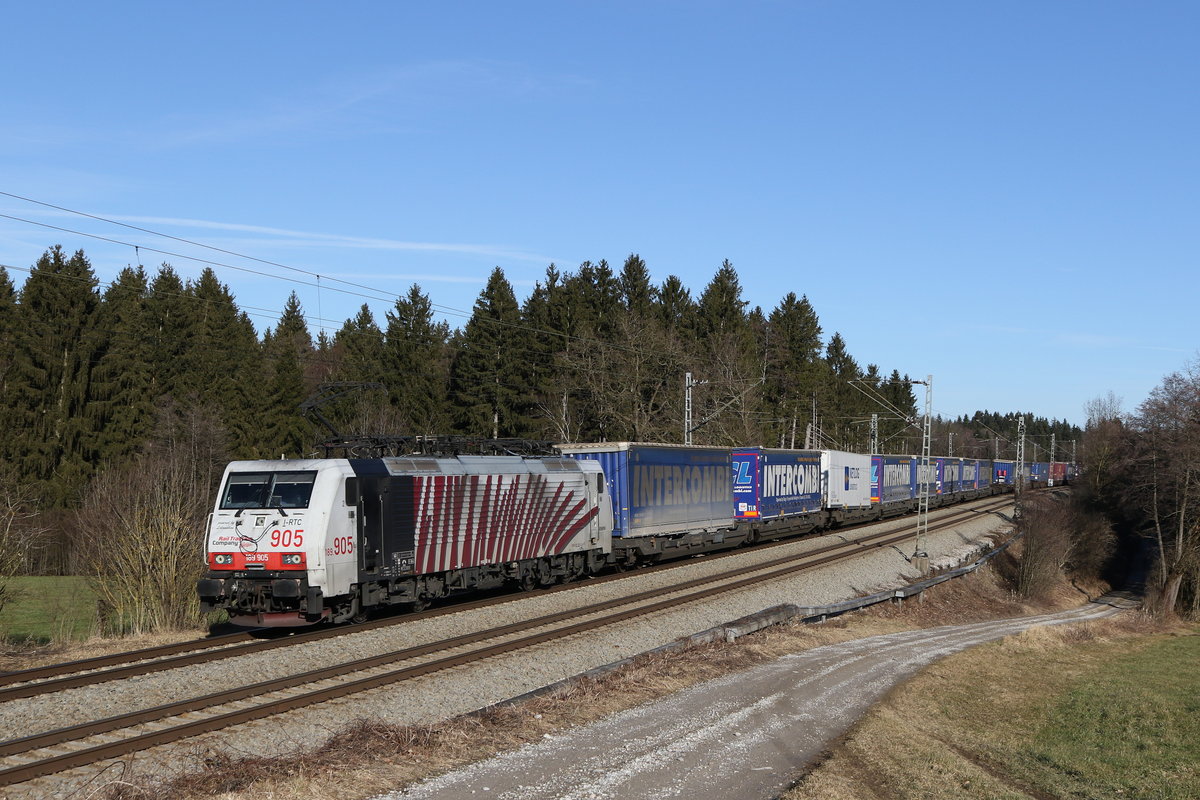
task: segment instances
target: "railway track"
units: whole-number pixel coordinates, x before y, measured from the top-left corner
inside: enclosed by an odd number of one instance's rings
[[[145,674],[339,637],[407,623],[411,621],[512,602],[527,595],[520,593],[457,602],[429,610],[372,620],[361,624],[318,628],[272,639],[260,638],[255,631],[238,632],[20,670],[0,673],[0,702]],[[691,560],[683,559],[641,567],[636,574],[642,575],[686,566]],[[586,586],[626,579],[631,574],[618,572],[589,579]],[[774,539],[752,546],[758,551],[789,545],[794,539]],[[747,550],[728,550],[704,555],[710,560],[737,557]],[[961,515],[974,512],[976,503],[965,506],[940,509],[945,513]],[[586,584],[575,583],[540,589],[542,594],[572,590]],[[839,530],[846,532],[880,523],[874,521],[847,526]],[[977,502],[1005,505],[1008,501],[994,497]]]
[[[827,544],[800,555],[790,555],[683,582],[667,589],[658,588],[486,630],[354,660],[301,673],[0,743],[0,785],[11,785],[295,709],[490,658],[672,608],[851,557],[867,548],[885,547],[912,540],[912,529],[880,531]],[[363,626],[326,630],[288,639],[245,642],[173,656],[149,663],[130,664],[105,671],[10,687],[0,694],[0,700],[58,691],[70,685],[117,679],[124,670],[150,671],[174,668],[199,659],[211,660],[313,640],[314,635],[345,635],[397,621],[383,620]],[[931,524],[931,531],[952,527],[961,521],[1011,504],[1011,498],[951,510]],[[461,605],[431,613],[453,613],[463,610]]]

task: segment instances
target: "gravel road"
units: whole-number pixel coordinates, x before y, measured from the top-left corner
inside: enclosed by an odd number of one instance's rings
[[[786,656],[741,673],[716,679],[654,702],[384,796],[378,800],[407,800],[487,797],[502,800],[606,800],[610,798],[688,797],[694,800],[774,798],[791,785],[797,775],[895,685],[941,657],[1039,625],[1055,625],[1096,619],[1118,613],[1118,607],[1091,603],[1085,608],[1045,615],[876,636]]]

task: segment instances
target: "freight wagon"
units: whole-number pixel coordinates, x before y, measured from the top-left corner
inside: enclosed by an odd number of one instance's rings
[[[872,501],[878,505],[880,516],[886,517],[907,512],[915,508],[918,495],[916,476],[916,459],[909,456],[884,455],[871,457],[872,469]]]
[[[599,464],[606,478],[608,493],[612,500],[614,561],[624,564],[648,563],[679,551],[698,552],[729,546],[728,537],[744,535],[735,533],[732,452],[731,448],[622,442],[591,444],[565,444],[556,446],[565,458]]]

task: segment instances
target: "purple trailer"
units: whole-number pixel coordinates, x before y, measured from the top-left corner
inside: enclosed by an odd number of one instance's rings
[[[872,457],[872,500],[885,508],[892,506],[904,507],[907,503],[917,496],[917,488],[915,470],[915,460],[909,456],[884,455]]]
[[[773,520],[822,510],[822,476],[821,451],[786,450],[761,448],[734,450],[732,454],[734,516],[738,521],[751,520]]]

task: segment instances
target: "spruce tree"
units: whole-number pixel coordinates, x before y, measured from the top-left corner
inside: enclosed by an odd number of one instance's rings
[[[650,274],[645,261],[638,254],[630,254],[625,261],[618,280],[622,300],[628,312],[636,317],[646,319],[651,315],[657,296],[657,292],[650,279]]]
[[[306,385],[305,366],[312,357],[312,341],[298,296],[292,291],[275,330],[264,338],[263,352],[266,368],[271,376],[266,394],[262,399],[262,441],[260,452],[270,458],[281,456],[297,457],[309,454],[313,437],[313,427],[302,417],[299,406],[309,395],[313,387]]]
[[[451,370],[451,391],[459,418],[459,429],[467,435],[498,437],[524,436],[531,426],[525,412],[525,339],[523,326],[514,291],[498,266],[493,271],[486,286],[476,301],[472,315],[456,342],[456,351]]]
[[[93,408],[99,429],[99,457],[106,462],[117,463],[124,461],[151,437],[154,425],[153,400],[151,393],[150,321],[147,309],[148,283],[144,268],[125,267],[104,293],[100,307],[100,326],[103,331],[103,347],[95,367]]]
[[[383,351],[385,384],[407,432],[415,434],[437,434],[449,432],[451,416],[447,401],[450,357],[448,346],[450,334],[448,324],[434,320],[433,305],[417,284],[413,284],[406,296],[397,299],[393,311],[387,313],[387,328]]]
[[[726,259],[702,293],[697,303],[696,328],[699,349],[693,363],[697,378],[708,381],[708,386],[698,396],[703,417],[710,420],[695,441],[726,445],[760,441],[758,418],[762,396],[760,384],[762,377],[761,362],[756,349],[755,335],[746,311],[747,301],[743,300],[740,281],[732,264]]]
[[[378,381],[383,378],[385,369],[384,348],[384,337],[368,305],[364,302],[355,318],[347,320],[334,336],[332,343],[332,350],[336,364],[334,375],[337,381]]]
[[[183,384],[186,388],[184,400],[187,406],[203,410],[208,417],[217,421],[235,457],[249,457],[254,454],[257,424],[256,413],[260,403],[258,378],[263,370],[258,338],[248,317],[238,309],[231,293],[210,268],[205,268],[198,279],[186,286],[185,295],[192,303],[183,357]]]
[[[531,395],[531,406],[535,409],[532,432],[536,437],[561,441],[576,441],[581,438],[580,425],[584,417],[585,393],[576,359],[579,351],[588,349],[586,343],[578,338],[574,322],[575,316],[564,278],[553,263],[548,266],[544,280],[537,283],[521,308],[522,321],[531,333],[527,361],[528,389]]]
[[[13,345],[17,322],[17,313],[16,292],[5,268],[0,265],[0,342],[5,343],[0,349],[0,435],[5,439],[11,439],[13,432],[9,419],[9,377],[12,366]]]
[[[697,305],[698,332],[702,338],[712,341],[723,336],[731,336],[744,342],[748,333],[746,311],[747,302],[742,298],[742,290],[739,278],[732,264],[726,259],[699,297]]]
[[[691,296],[690,292],[684,285],[679,277],[670,274],[659,290],[659,300],[658,313],[663,324],[683,338],[688,338],[695,329],[696,305]]]
[[[823,429],[827,436],[832,436],[840,447],[852,447],[852,431],[851,424],[863,411],[862,394],[849,383],[862,378],[863,374],[855,359],[851,356],[840,333],[834,333],[826,349],[825,360],[828,381],[821,406],[823,421]]]
[[[602,260],[595,265],[585,260],[576,273],[565,276],[563,286],[568,305],[573,313],[568,325],[567,333],[607,341],[612,341],[623,306],[620,285],[606,261]]]
[[[91,410],[93,361],[100,344],[96,328],[99,299],[96,278],[82,250],[67,258],[60,246],[54,246],[37,261],[21,294],[13,340],[10,400],[12,436],[5,444],[8,457],[18,470],[40,484],[43,498],[52,507],[73,503],[93,468],[98,451],[97,422]]]
[[[188,365],[185,355],[188,351],[195,306],[186,293],[184,283],[169,264],[163,263],[151,282],[146,304],[149,323],[148,345],[152,374],[151,392],[156,399],[165,396],[176,402],[186,403],[194,387],[194,383],[187,371]]]
[[[786,295],[768,317],[765,352],[766,384],[764,394],[776,420],[774,440],[789,446],[803,442],[804,423],[808,420],[813,394],[817,390],[822,372],[819,365],[822,348],[820,321],[806,296],[799,298],[793,292]]]

